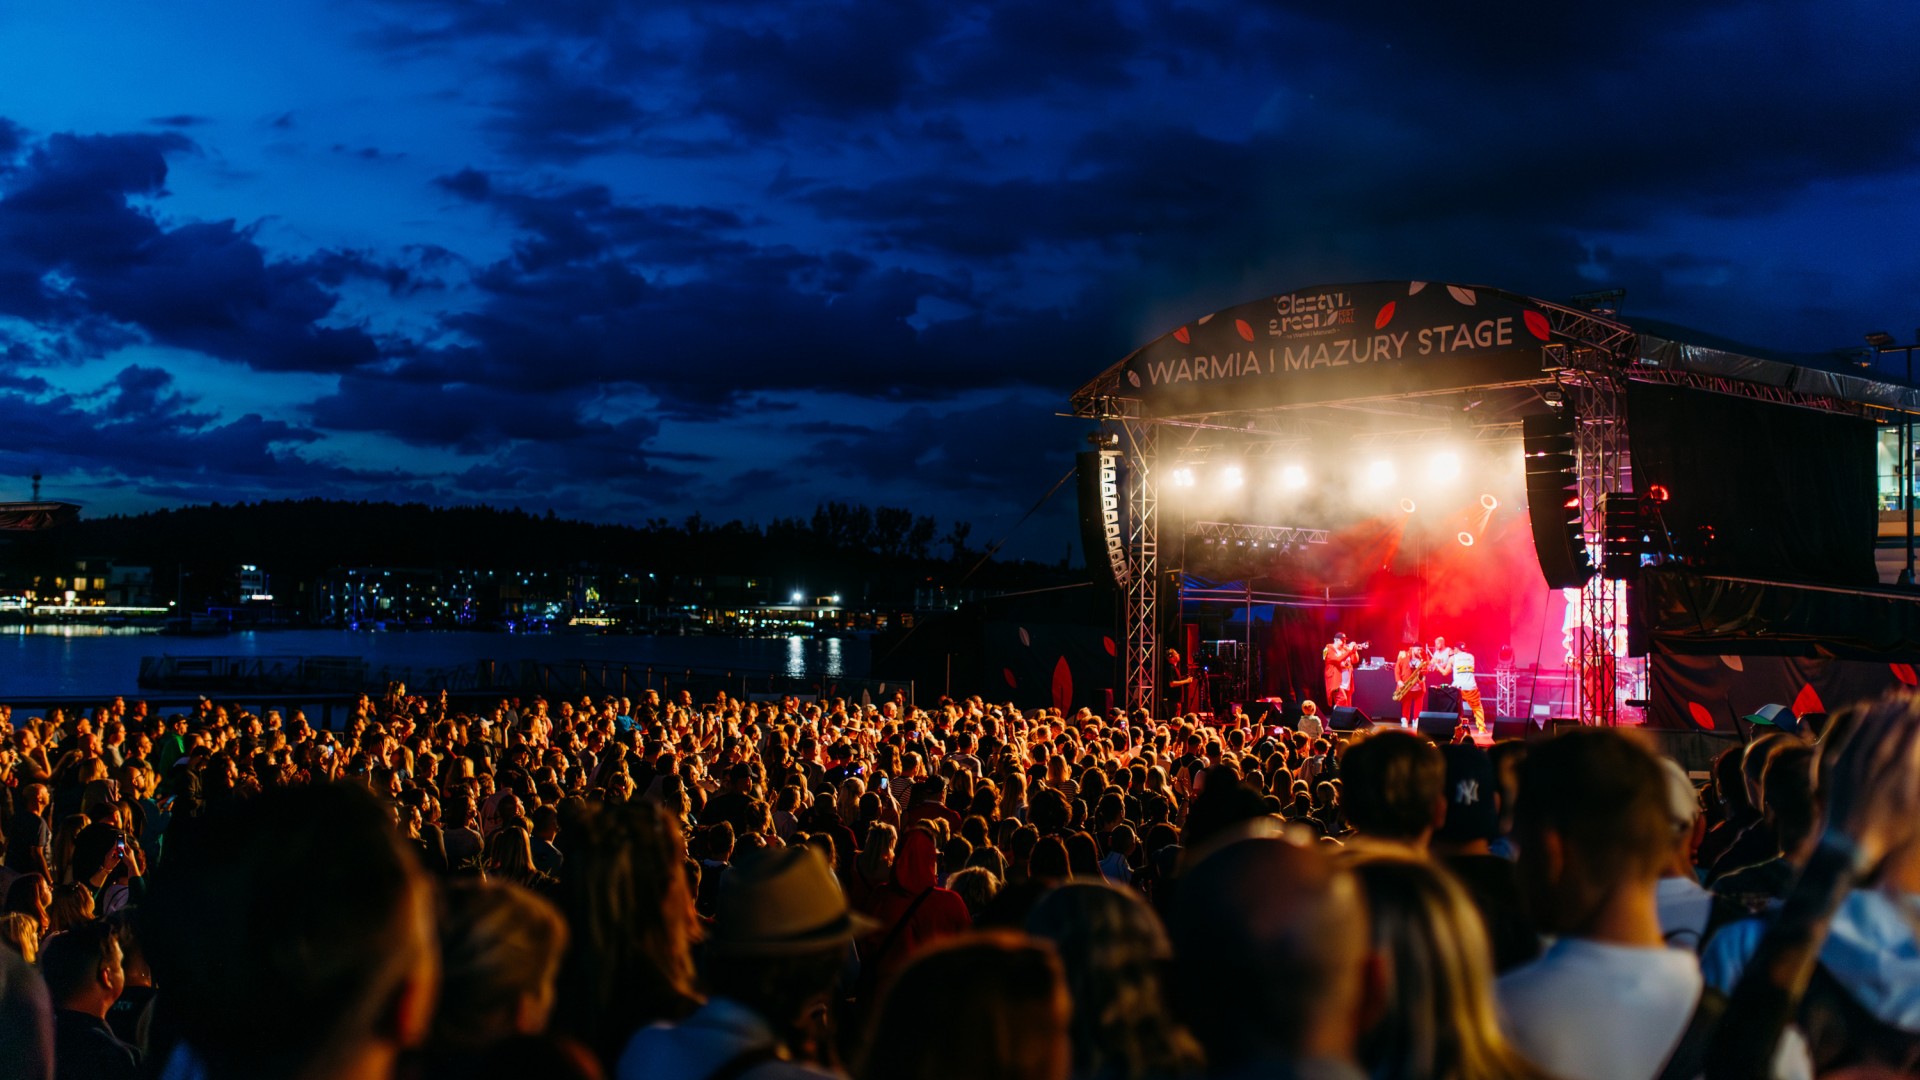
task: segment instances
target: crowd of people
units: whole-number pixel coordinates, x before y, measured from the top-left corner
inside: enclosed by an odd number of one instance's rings
[[[477,710],[396,688],[353,707],[341,730],[210,702],[166,716],[122,698],[83,713],[0,718],[0,1077],[253,1079],[538,1077],[691,1080],[1271,1077],[1460,1080],[1886,1075],[1920,1066],[1920,694],[1896,695],[1725,749],[1704,787],[1636,734],[1596,727],[1529,741],[1440,745],[1397,725],[1365,733],[1215,725],[1200,716],[1062,714],[966,699],[932,705],[668,698],[498,701]]]

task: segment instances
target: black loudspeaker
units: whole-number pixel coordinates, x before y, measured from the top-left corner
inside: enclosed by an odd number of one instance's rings
[[[1461,721],[1458,713],[1422,711],[1418,716],[1417,725],[1421,733],[1438,742],[1451,742],[1454,734]]]
[[[1549,414],[1524,417],[1522,432],[1529,519],[1537,558],[1549,588],[1580,588],[1594,573],[1584,540],[1575,448],[1575,417],[1564,409]]]
[[[1124,498],[1120,476],[1121,453],[1117,450],[1091,450],[1077,454],[1077,481],[1083,554],[1090,574],[1096,583],[1124,588],[1128,575],[1125,543]]]
[[[1349,706],[1337,706],[1332,711],[1329,721],[1329,726],[1332,730],[1346,732],[1369,729],[1372,725],[1371,720],[1357,708]]]
[[[1495,718],[1492,723],[1493,740],[1498,741],[1529,738],[1542,733],[1543,729],[1524,718]]]
[[[1576,718],[1553,718],[1550,723],[1549,734],[1556,735],[1570,731],[1577,730],[1584,725]]]
[[[1606,578],[1631,580],[1638,576],[1643,556],[1650,553],[1651,544],[1647,527],[1643,520],[1642,505],[1638,497],[1630,493],[1611,492],[1603,495],[1601,501],[1601,515],[1602,573]]]

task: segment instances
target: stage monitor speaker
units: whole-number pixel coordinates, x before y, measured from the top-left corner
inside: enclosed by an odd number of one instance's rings
[[[1584,725],[1576,718],[1555,718],[1550,722],[1549,729],[1550,734],[1557,735],[1570,731],[1577,730]]]
[[[1558,412],[1521,418],[1529,519],[1537,558],[1547,584],[1553,588],[1580,588],[1594,572],[1584,541],[1574,437],[1576,418],[1564,409]]]
[[[1451,742],[1454,734],[1460,723],[1460,717],[1457,713],[1423,711],[1418,715],[1417,726],[1421,733],[1438,742],[1444,743]]]
[[[1369,729],[1372,725],[1371,720],[1360,709],[1349,706],[1337,706],[1332,711],[1328,725],[1332,730],[1346,732]]]
[[[1492,723],[1493,738],[1496,742],[1533,737],[1543,733],[1543,729],[1538,725],[1525,718],[1495,718]]]

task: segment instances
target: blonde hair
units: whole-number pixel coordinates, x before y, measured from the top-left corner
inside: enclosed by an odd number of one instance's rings
[[[1349,863],[1367,895],[1373,947],[1388,963],[1385,1017],[1363,1041],[1362,1058],[1372,1077],[1396,1080],[1543,1080],[1545,1074],[1514,1050],[1499,1030],[1492,988],[1491,948],[1482,918],[1464,889],[1449,874],[1428,862],[1390,854],[1366,854]]]
[[[885,882],[898,844],[898,833],[894,827],[883,822],[875,822],[870,826],[856,863],[858,872],[869,882]]]
[[[18,951],[29,965],[37,963],[40,940],[40,929],[37,919],[28,914],[20,912],[8,912],[0,915],[0,942]]]
[[[441,999],[435,1015],[435,1041],[448,1046],[475,1048],[521,1032],[518,1028],[518,1008],[529,998],[543,1010],[550,1007],[555,994],[555,982],[568,938],[567,926],[555,905],[530,890],[510,882],[472,880],[449,886],[440,931],[443,972]]]

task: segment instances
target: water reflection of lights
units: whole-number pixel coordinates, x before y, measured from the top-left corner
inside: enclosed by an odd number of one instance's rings
[[[791,635],[787,640],[786,674],[793,678],[804,678],[807,673],[806,650],[806,640],[798,635]]]
[[[841,650],[841,640],[835,637],[826,639],[824,674],[835,676],[843,676],[844,672]]]

